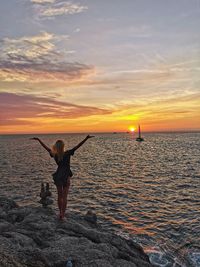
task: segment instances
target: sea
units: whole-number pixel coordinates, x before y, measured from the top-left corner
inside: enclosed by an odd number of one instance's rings
[[[131,239],[140,244],[149,256],[150,260],[155,266],[164,267],[200,267],[200,136],[200,132],[186,133],[143,133],[144,142],[137,142],[135,134],[129,133],[96,133],[94,138],[90,139],[81,147],[75,153],[71,160],[71,168],[74,175],[71,181],[68,204],[68,209],[84,215],[89,209],[97,214],[98,221],[104,228],[124,237]],[[41,183],[49,182],[54,201],[53,207],[57,212],[56,189],[52,179],[52,174],[56,169],[55,162],[38,142],[30,139],[34,135],[0,135],[0,195],[11,197],[20,205],[38,205]],[[46,144],[51,147],[57,139],[62,139],[65,143],[66,149],[71,149],[87,135],[83,134],[54,134],[42,135],[36,135]]]

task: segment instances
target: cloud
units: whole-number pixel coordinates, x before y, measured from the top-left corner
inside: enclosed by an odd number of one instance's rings
[[[59,51],[56,47],[57,42],[67,40],[68,36],[66,35],[57,36],[53,34],[45,32],[41,32],[40,34],[34,36],[24,37],[18,39],[14,39],[6,38],[0,40],[0,80],[5,81],[30,81],[34,82],[43,81],[70,81],[75,79],[79,79],[90,74],[94,72],[94,67],[84,64],[77,62],[66,62],[65,57],[72,52],[70,51]]]
[[[41,32],[40,34],[34,36],[24,37],[18,39],[14,39],[6,38],[0,40],[1,46],[1,50],[2,56],[15,62],[17,62],[17,59],[18,55],[19,55],[27,59],[33,59],[43,55],[46,55],[53,51],[55,47],[53,41],[55,41],[57,37],[54,35],[50,33],[45,32]]]
[[[89,8],[86,6],[82,5],[78,3],[73,3],[69,1],[51,0],[32,0],[30,1],[34,4],[35,10],[37,15],[39,19],[52,18],[57,16],[66,15],[71,15],[81,13],[87,10]]]
[[[74,33],[76,33],[80,32],[80,28],[76,28],[74,31]]]
[[[142,113],[142,117],[145,117],[145,120],[149,119],[153,120],[158,120],[158,115],[162,120],[169,119],[173,120],[175,116],[183,117],[189,115],[187,116],[195,115],[195,113],[199,113],[199,105],[200,93],[191,93],[187,95],[177,96],[168,96],[167,98],[153,99],[147,99],[141,102],[136,100],[134,104],[131,100],[126,103],[118,103],[115,108],[117,113],[125,116],[129,120],[133,116],[138,116],[139,118]]]
[[[44,4],[49,3],[53,3],[57,0],[31,0],[31,3],[38,4]]]
[[[96,115],[104,115],[112,113],[107,109],[103,109],[91,106],[84,106],[56,100],[55,98],[39,97],[31,95],[13,94],[15,93],[0,92],[0,118],[2,126],[7,125],[17,125],[33,123],[38,118],[45,120],[48,119],[63,119],[61,120],[74,119]]]

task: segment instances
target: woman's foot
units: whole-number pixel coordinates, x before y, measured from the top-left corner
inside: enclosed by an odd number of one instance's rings
[[[64,213],[62,212],[60,213],[59,213],[57,217],[59,221],[60,220],[63,221],[65,217]]]
[[[65,217],[65,213],[63,211],[61,214],[62,219],[66,218]]]
[[[59,220],[62,220],[62,214],[60,212],[57,217]]]

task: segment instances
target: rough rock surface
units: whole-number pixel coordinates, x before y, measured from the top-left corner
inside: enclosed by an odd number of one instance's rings
[[[89,220],[87,214],[87,220],[79,215],[72,213],[68,214],[67,218],[63,222],[58,220],[57,216],[53,210],[49,208],[35,207],[30,206],[20,207],[13,201],[4,197],[0,197],[0,266],[3,267],[62,267],[66,266],[66,260],[71,256],[74,267],[152,267],[147,256],[143,251],[141,247],[132,241],[128,240],[102,229],[95,221]]]

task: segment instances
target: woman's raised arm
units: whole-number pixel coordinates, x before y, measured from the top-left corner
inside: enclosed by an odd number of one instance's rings
[[[72,149],[74,151],[78,149],[80,147],[89,139],[95,137],[93,136],[88,135],[84,138],[86,139],[84,139],[77,145]]]
[[[39,138],[35,137],[29,139],[34,140],[40,141],[39,142],[50,154],[51,150],[51,149],[44,144]]]

